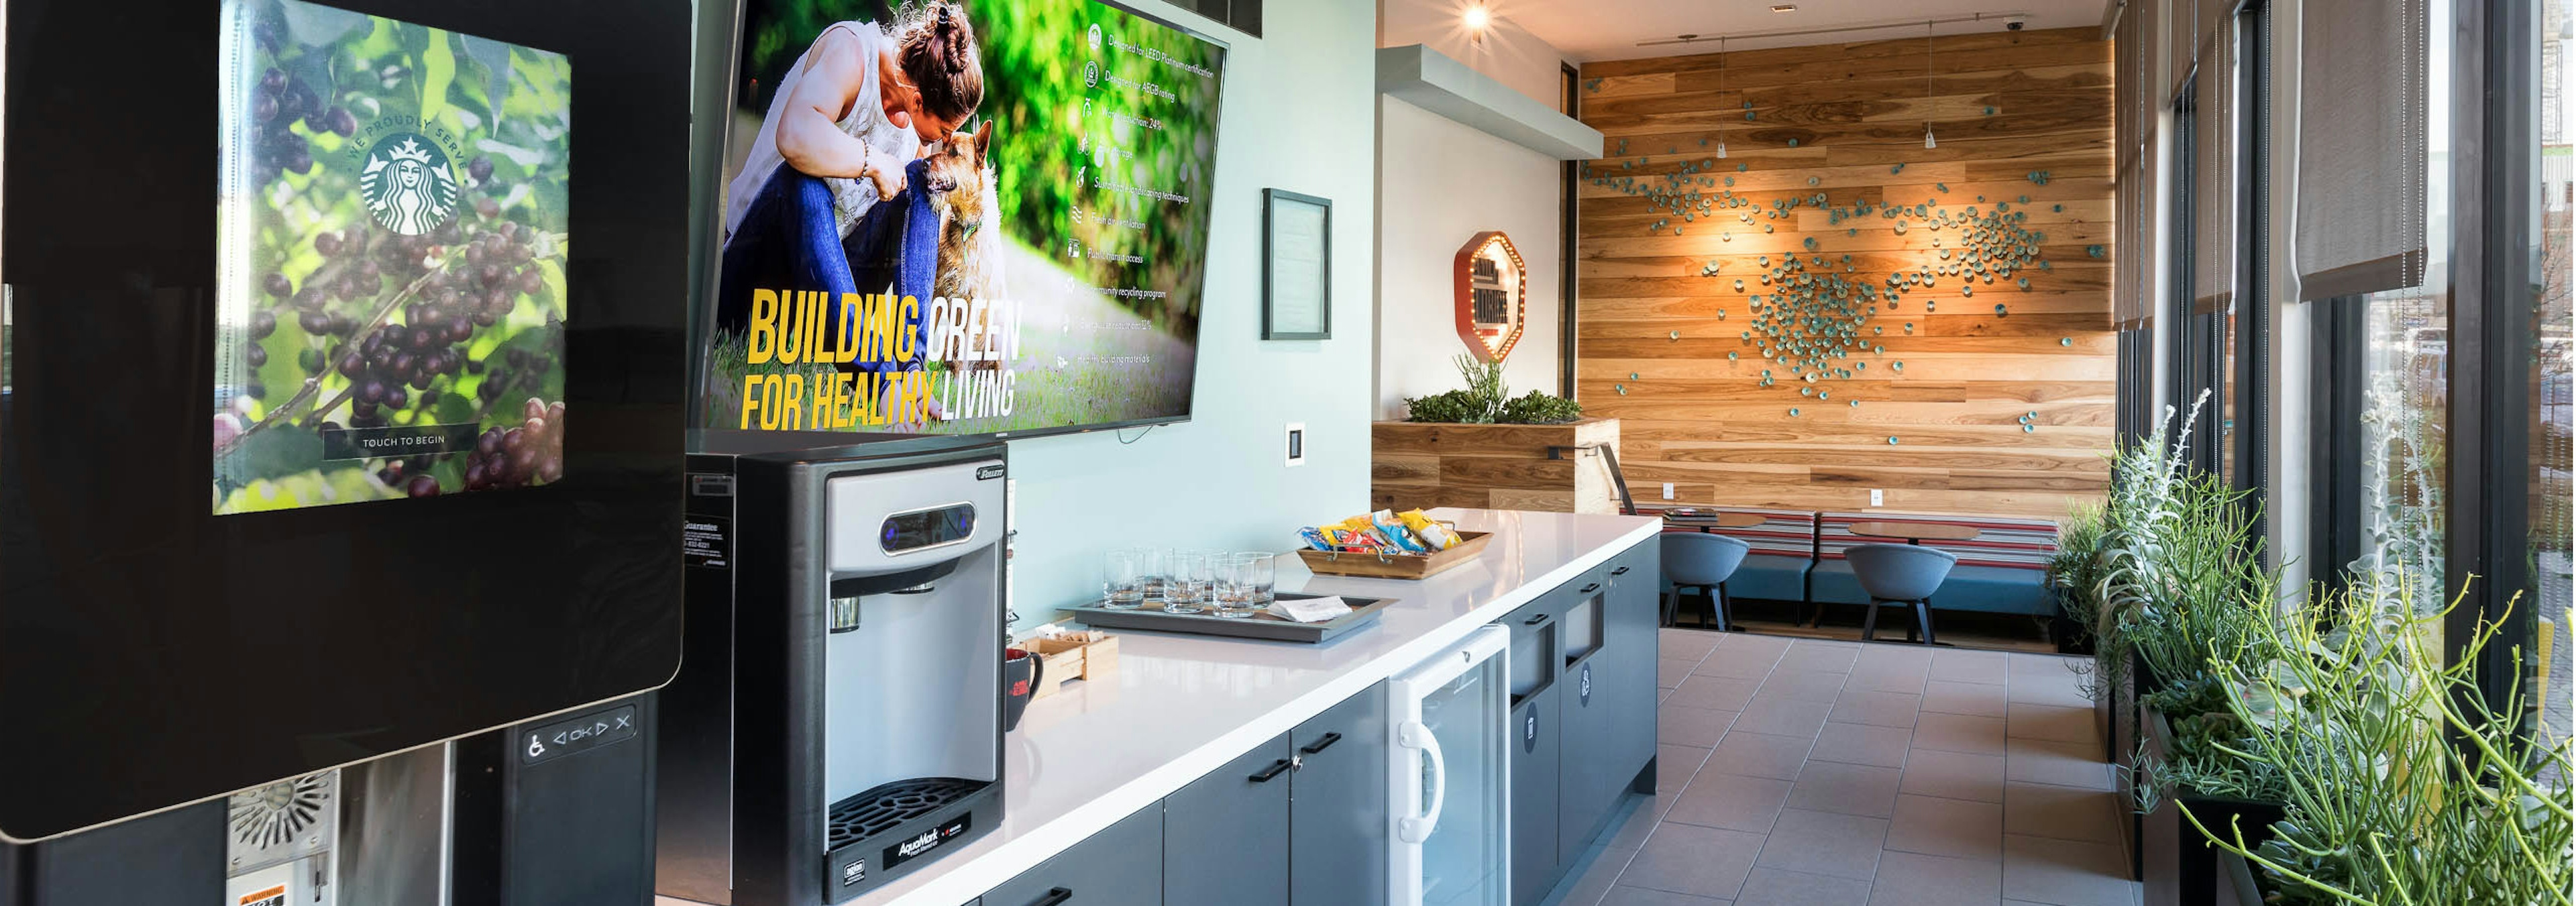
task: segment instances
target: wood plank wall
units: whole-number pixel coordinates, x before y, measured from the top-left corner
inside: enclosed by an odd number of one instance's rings
[[[2116,336],[2109,319],[2113,228],[2111,47],[2089,28],[1945,36],[1934,40],[1928,93],[1924,38],[1593,63],[1582,68],[1584,121],[1605,133],[1612,156],[1589,166],[1643,183],[1679,172],[1731,177],[1754,204],[1698,218],[1679,236],[1680,214],[1656,210],[1647,196],[1585,181],[1579,226],[1578,398],[1589,414],[1623,419],[1622,464],[1639,501],[1656,501],[1669,481],[1683,503],[1835,510],[1866,510],[1871,488],[1885,490],[1885,510],[2061,517],[2071,503],[2103,495],[2114,428]],[[2051,268],[2026,270],[2028,292],[2001,282],[1962,299],[1955,286],[1912,292],[1901,311],[1874,316],[1886,348],[1823,404],[1799,396],[1796,380],[1757,386],[1766,359],[1739,332],[1748,326],[1747,295],[1761,293],[1759,255],[1800,254],[1811,235],[1830,261],[1851,253],[1862,277],[1936,261],[1935,240],[1958,231],[1898,230],[1875,212],[1837,224],[1816,207],[1794,208],[1786,220],[1762,219],[1774,200],[1822,192],[1832,205],[1940,203],[1951,211],[2018,200]],[[1712,170],[1704,167],[1721,136],[1731,154]],[[1927,116],[1940,139],[1935,150],[1921,146]]]

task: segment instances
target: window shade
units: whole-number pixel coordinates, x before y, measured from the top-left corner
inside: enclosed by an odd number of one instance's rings
[[[2232,29],[2213,29],[2203,47],[2194,81],[2192,220],[2193,253],[2191,290],[2197,312],[2222,311],[2230,300],[2235,271],[2236,192],[2234,163],[2235,103]]]
[[[2114,35],[2115,99],[2115,235],[2112,316],[2114,324],[2125,327],[2152,320],[2153,306],[2148,302],[2152,289],[2151,270],[2155,247],[2150,206],[2153,139],[2162,92],[2156,78],[2163,64],[2155,39],[2164,26],[2159,0],[2127,0],[2121,11]]]
[[[2427,8],[2424,0],[2390,0],[2313,9],[2301,17],[2296,251],[2302,299],[2312,300],[2409,287],[2422,282],[2426,253]]]

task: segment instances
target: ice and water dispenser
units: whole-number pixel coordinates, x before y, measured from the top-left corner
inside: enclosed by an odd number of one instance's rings
[[[934,438],[824,447],[774,453],[779,435],[709,435],[691,461],[690,667],[665,693],[667,729],[661,759],[660,893],[731,906],[814,906],[854,899],[998,824],[1002,799],[1001,652],[1005,630],[1006,460],[999,441]]]

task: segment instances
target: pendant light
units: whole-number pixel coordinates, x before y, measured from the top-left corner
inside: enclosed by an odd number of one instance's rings
[[[1937,143],[1929,116],[1932,107],[1934,94],[1933,55],[1934,22],[1927,19],[1926,72],[1926,115],[1924,135],[1924,148],[1933,149],[1937,147]]]
[[[1726,52],[1726,40],[1724,36],[1720,36],[1720,50],[1719,71],[1717,77],[1717,93],[1722,99],[1723,91],[1723,78],[1727,63]],[[1719,142],[1715,154],[1716,158],[1723,159],[1728,157],[1728,153],[1723,135],[1723,130],[1720,126]]]

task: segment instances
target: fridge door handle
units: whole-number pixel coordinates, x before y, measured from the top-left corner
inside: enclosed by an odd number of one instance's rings
[[[1418,721],[1408,721],[1399,727],[1399,743],[1407,747],[1418,749],[1431,763],[1433,779],[1432,797],[1422,814],[1399,819],[1397,827],[1398,835],[1403,842],[1417,844],[1423,842],[1435,829],[1444,806],[1447,781],[1444,755],[1436,736],[1427,726]]]

